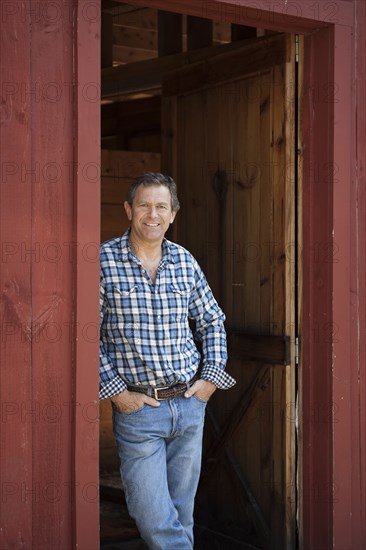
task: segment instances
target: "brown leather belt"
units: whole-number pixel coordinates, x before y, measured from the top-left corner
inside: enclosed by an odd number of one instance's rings
[[[188,383],[178,383],[174,385],[170,386],[162,387],[149,386],[137,385],[128,385],[127,388],[130,391],[144,394],[154,398],[159,401],[164,400],[172,399],[183,395],[193,384],[199,378],[197,373]]]

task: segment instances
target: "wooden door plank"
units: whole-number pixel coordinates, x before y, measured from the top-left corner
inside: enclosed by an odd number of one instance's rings
[[[260,198],[259,211],[269,213],[261,219],[259,234],[258,261],[259,264],[261,295],[259,318],[259,325],[264,332],[268,333],[272,333],[271,320],[271,301],[273,262],[272,245],[274,239],[273,234],[273,218],[271,205],[273,200],[272,169],[270,145],[271,138],[270,121],[271,88],[270,73],[264,73],[260,79],[260,88],[259,92],[260,108],[259,124],[260,130],[260,162],[258,168],[260,175]]]
[[[228,330],[227,338],[229,351],[232,358],[238,358],[249,361],[254,361],[277,365],[290,365],[290,337],[286,336],[264,335],[248,334],[241,332]]]
[[[202,153],[201,144],[203,140],[204,128],[204,114],[202,98],[193,95],[185,97],[178,98],[178,126],[180,130],[177,143],[178,151],[185,151],[185,155],[177,155],[177,180],[182,209],[184,213],[184,223],[180,223],[178,214],[177,238],[179,242],[189,249],[199,262],[204,261],[205,252],[200,227],[205,228],[208,221],[205,206],[204,182],[201,177],[201,171]],[[193,239],[193,234],[199,238]],[[189,163],[185,160],[189,158]]]
[[[251,382],[250,386],[246,389],[241,399],[231,413],[224,427],[220,431],[214,443],[206,454],[207,463],[212,467],[213,465],[213,458],[222,451],[227,443],[239,427],[242,427],[242,422],[245,422],[245,415],[249,409],[259,398],[259,394],[268,386],[270,379],[270,374],[268,366],[261,366],[257,374]]]
[[[248,321],[253,323],[259,333],[265,330],[260,325],[261,286],[260,281],[261,277],[259,267],[260,228],[264,212],[260,211],[260,188],[261,182],[260,171],[260,78],[259,76],[247,81],[246,95],[248,104],[247,121],[244,128],[246,153],[245,164],[243,168],[245,199],[248,216],[246,242],[248,246],[246,252],[246,304],[242,305],[247,309]]]
[[[295,218],[300,209],[296,203],[296,183],[295,179],[301,171],[295,172],[295,164],[297,160],[297,155],[295,138],[296,124],[296,115],[299,119],[299,115],[295,111],[295,93],[297,93],[295,75],[295,36],[291,34],[288,38],[288,47],[290,61],[285,65],[285,111],[286,122],[285,139],[286,143],[285,162],[285,209],[286,215],[284,232],[285,250],[285,328],[284,333],[290,338],[290,356],[289,366],[284,371],[285,398],[282,409],[286,420],[284,433],[285,437],[285,486],[284,491],[286,507],[285,513],[286,523],[284,537],[287,549],[293,548],[296,543],[295,539],[296,521],[296,477],[297,467],[293,458],[296,452],[296,438],[295,427],[297,420],[296,387],[296,372],[297,367],[295,356],[296,320],[296,288],[295,271],[300,272],[300,264],[297,255],[299,237],[296,233]]]
[[[212,215],[209,215],[206,236],[210,244],[208,256],[212,256],[208,265],[211,284],[217,298],[226,315],[230,314],[228,307],[228,298],[226,272],[231,269],[232,261],[231,251],[228,245],[228,232],[230,232],[230,195],[232,186],[230,168],[227,161],[230,149],[230,141],[228,137],[231,131],[232,118],[232,105],[230,101],[223,102],[222,91],[218,86],[202,93],[205,100],[207,124],[207,136],[205,136],[205,163],[207,198],[207,208]]]
[[[224,444],[223,450],[227,460],[235,477],[240,483],[244,491],[249,504],[248,512],[252,519],[256,529],[259,540],[263,543],[265,547],[268,547],[270,540],[270,530],[251,488],[251,485],[246,478],[230,447]],[[220,430],[216,420],[209,408],[208,411],[208,417],[217,436],[219,435]]]

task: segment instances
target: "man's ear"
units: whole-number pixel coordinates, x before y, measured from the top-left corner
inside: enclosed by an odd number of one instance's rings
[[[172,211],[171,215],[170,224],[172,224],[174,220],[177,213],[177,211]]]
[[[126,201],[124,203],[124,207],[128,220],[131,221],[132,219],[132,209],[130,204]]]

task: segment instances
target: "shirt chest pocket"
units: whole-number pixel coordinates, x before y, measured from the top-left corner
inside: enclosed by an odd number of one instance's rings
[[[190,295],[190,289],[188,285],[184,284],[173,283],[168,287],[167,297],[167,301],[169,304],[169,312],[172,317],[178,320],[186,320],[188,315],[188,311]]]
[[[109,306],[110,322],[112,328],[117,328],[122,332],[126,333],[137,327],[141,321],[141,318],[144,314],[144,305],[139,298],[139,289],[138,285],[131,285],[133,286],[115,287],[111,287],[107,292],[107,297]]]

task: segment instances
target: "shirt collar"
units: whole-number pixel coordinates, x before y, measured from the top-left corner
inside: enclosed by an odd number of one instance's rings
[[[120,237],[120,253],[122,261],[132,260],[137,257],[133,253],[129,242],[130,228]],[[172,243],[165,238],[164,237],[162,244],[162,254],[163,252],[162,260],[169,262],[174,263],[174,256],[172,253]]]

